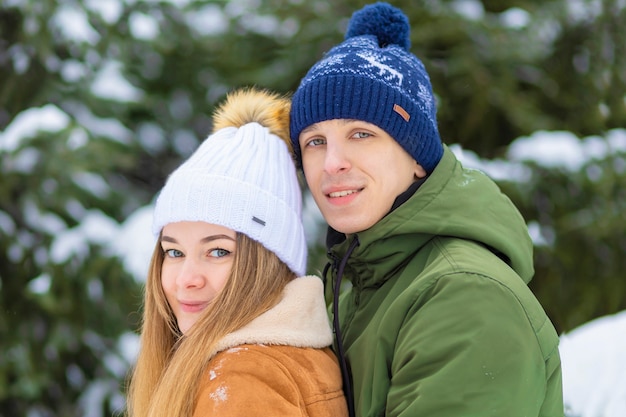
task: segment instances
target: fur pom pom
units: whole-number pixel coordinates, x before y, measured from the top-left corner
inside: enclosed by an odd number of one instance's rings
[[[225,102],[220,105],[213,116],[213,132],[228,127],[238,127],[255,122],[269,129],[271,133],[281,138],[288,147],[289,151],[293,156],[293,150],[289,135],[289,115],[291,103],[289,98],[264,90],[253,88],[247,88],[234,91],[228,94]]]
[[[410,25],[407,17],[400,9],[396,8],[385,2],[379,2],[364,7],[353,14],[351,18],[345,35],[345,39],[357,36],[366,35],[373,35],[377,37],[380,46],[391,44],[398,45],[408,52],[410,48]]]

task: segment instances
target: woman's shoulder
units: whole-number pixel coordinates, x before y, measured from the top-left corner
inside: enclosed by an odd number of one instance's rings
[[[281,372],[288,373],[295,371],[313,372],[317,370],[331,370],[338,367],[336,357],[330,348],[320,348],[302,347],[290,345],[256,344],[244,344],[221,351],[209,363],[208,370],[226,370],[253,374],[260,373],[264,374]],[[268,369],[264,369],[267,365]]]
[[[319,401],[334,402],[344,397],[341,388],[341,376],[334,353],[328,348],[315,348],[259,344],[244,344],[224,350],[211,359],[203,376],[199,392],[198,404],[207,407],[217,408],[240,406],[233,404],[223,404],[230,398],[238,398],[238,404],[244,396],[249,406],[257,406],[273,399],[271,404],[279,404],[286,409],[303,403],[308,406]]]

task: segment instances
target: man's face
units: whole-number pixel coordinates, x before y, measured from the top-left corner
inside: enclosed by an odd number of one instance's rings
[[[335,119],[314,124],[303,130],[299,137],[303,168],[308,186],[324,218],[333,229],[346,234],[356,233],[370,228],[388,213],[396,197],[407,189],[415,179],[424,177],[426,172],[396,141],[383,130],[372,124],[357,120]]]

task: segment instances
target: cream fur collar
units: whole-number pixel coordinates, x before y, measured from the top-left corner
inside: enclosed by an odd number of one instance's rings
[[[285,287],[282,299],[275,307],[259,316],[247,325],[228,335],[218,342],[215,348],[215,354],[226,349],[244,344],[289,345],[287,346],[321,348],[331,345],[333,338],[326,309],[323,293],[323,284],[320,278],[315,276],[303,276],[295,279]]]

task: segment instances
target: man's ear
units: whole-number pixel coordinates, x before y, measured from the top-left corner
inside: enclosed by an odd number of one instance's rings
[[[427,176],[427,172],[425,170],[420,164],[415,161],[414,174],[416,179],[421,179]]]

